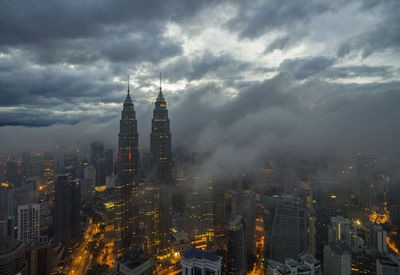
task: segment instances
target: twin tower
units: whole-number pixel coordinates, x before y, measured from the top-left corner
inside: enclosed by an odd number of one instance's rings
[[[115,187],[116,188],[115,213],[115,242],[117,255],[122,253],[132,242],[135,238],[138,219],[138,210],[135,201],[139,194],[138,189],[137,178],[139,170],[139,153],[137,123],[133,102],[130,95],[129,82],[128,80],[128,91],[122,110],[120,123],[117,179]],[[150,137],[150,170],[151,180],[161,186],[169,186],[172,182],[172,165],[171,142],[170,124],[166,102],[162,92],[160,80],[160,88],[153,113],[152,126]]]

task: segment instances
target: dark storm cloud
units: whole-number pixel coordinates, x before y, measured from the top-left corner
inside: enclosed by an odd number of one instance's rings
[[[91,70],[80,71],[70,70],[61,66],[31,67],[31,65],[26,65],[23,60],[16,58],[11,58],[8,60],[3,59],[3,63],[0,67],[0,106],[19,106],[21,105],[34,107],[38,106],[50,108],[67,103],[93,102],[106,101],[113,95],[112,92],[122,88],[120,84],[113,83],[105,72],[100,70],[89,71]]]
[[[193,80],[197,80],[207,78],[220,78],[228,80],[232,78],[241,78],[241,74],[252,67],[250,63],[248,62],[238,60],[227,54],[215,55],[207,51],[200,56],[189,59],[186,57],[181,57],[174,61],[169,63],[161,69],[167,73],[168,80],[174,82],[182,79]]]
[[[25,1],[1,1],[0,6],[0,43],[4,45],[34,44],[51,39],[69,39],[84,38],[103,35],[127,24],[135,31],[148,31],[149,35],[156,35],[164,28],[163,24],[170,20],[179,22],[189,19],[211,1],[158,1],[154,0],[146,1],[95,1],[48,1],[39,2]]]
[[[273,78],[260,82],[253,82],[248,87],[241,90],[235,98],[231,98],[224,93],[228,86],[213,83],[188,86],[184,93],[176,97],[165,90],[165,95],[169,108],[174,146],[188,146],[192,150],[208,156],[206,165],[214,168],[223,166],[228,169],[251,168],[256,162],[265,157],[268,152],[283,152],[307,157],[318,156],[328,153],[354,152],[358,151],[369,152],[399,153],[398,143],[400,132],[397,126],[400,113],[397,102],[400,101],[399,82],[368,84],[336,84],[313,78],[299,82],[288,73],[282,73]],[[83,121],[73,126],[55,124],[34,132],[33,137],[38,142],[32,142],[32,146],[42,144],[47,136],[63,130],[62,140],[66,142],[86,142],[94,136],[93,131],[104,131],[104,141],[114,145],[118,128],[118,118],[121,105],[115,111],[115,118],[106,123],[99,123],[92,120]],[[139,126],[140,148],[147,148],[153,104],[140,104],[135,104]],[[5,138],[3,143],[10,147],[9,127],[0,127],[0,135]],[[15,127],[18,134],[28,136],[29,130],[24,130],[20,127]],[[1,151],[9,150],[2,145]]]
[[[242,90],[236,98],[221,105],[212,104],[213,96],[222,96],[224,87],[208,86],[193,88],[189,95],[171,110],[172,122],[175,144],[185,144],[197,151],[211,156],[213,163],[217,165],[220,161],[229,159],[233,166],[254,165],[256,160],[266,156],[267,152],[282,152],[302,155],[307,157],[330,153],[338,153],[350,151],[377,152],[393,153],[398,151],[397,143],[400,135],[397,125],[400,111],[396,105],[400,101],[399,82],[383,84],[354,84],[340,85],[317,80],[308,80],[299,85],[289,74],[281,74],[272,79],[257,83],[246,89]]]
[[[100,138],[106,143],[116,145],[119,117],[127,87],[119,81],[132,74],[132,91],[138,122],[141,149],[148,147],[153,101],[157,93],[154,83],[158,77],[158,71],[162,71],[169,85],[181,81],[187,85],[183,91],[164,91],[170,113],[174,147],[185,146],[209,157],[208,165],[235,168],[250,167],[268,152],[291,152],[307,156],[346,151],[365,151],[398,152],[399,131],[397,126],[399,114],[399,84],[387,78],[398,79],[398,68],[373,64],[345,66],[339,63],[343,60],[327,56],[295,58],[285,51],[310,35],[315,18],[338,11],[345,2],[339,1],[260,1],[226,2],[237,8],[237,13],[225,22],[214,22],[217,30],[221,25],[239,38],[229,51],[230,44],[219,51],[205,43],[193,46],[194,33],[207,37],[207,30],[202,29],[212,20],[205,11],[220,3],[216,1],[53,1],[38,2],[18,1],[0,1],[0,118],[1,153],[23,144],[29,149],[43,148],[57,144],[82,144]],[[383,18],[376,27],[356,36],[350,36],[346,43],[341,42],[340,28],[333,31],[341,48],[338,55],[362,52],[365,56],[376,50],[392,50],[398,48],[398,17],[395,13],[398,4],[388,1],[383,4],[366,0],[359,10]],[[266,47],[266,54],[279,49],[285,59],[276,69],[270,64],[261,64],[265,58],[260,54],[260,60],[246,61],[247,54],[237,56],[237,49],[243,46],[243,39],[250,50]],[[327,81],[358,77],[378,77],[388,83],[364,84],[336,84]],[[256,39],[268,32],[274,32],[275,40],[265,46]],[[167,28],[169,23],[177,24],[178,32]],[[262,76],[272,72],[280,73],[271,79]],[[305,56],[303,51],[296,56]],[[23,125],[11,127],[6,125]]]
[[[399,70],[394,68],[391,66],[344,66],[342,67],[332,67],[326,70],[322,75],[324,77],[328,79],[348,78],[365,77],[378,77],[384,79],[389,79],[396,76],[399,76],[400,74]]]
[[[324,57],[312,57],[310,58],[286,59],[280,64],[279,69],[281,71],[290,72],[297,79],[303,79],[321,72],[325,70],[329,67],[333,65],[335,61],[331,59]]]
[[[227,26],[232,32],[238,32],[239,36],[243,38],[256,38],[264,34],[273,30],[284,30],[295,29],[299,26],[310,22],[314,16],[337,9],[339,5],[339,2],[330,1],[308,0],[303,0],[299,1],[242,1],[238,6],[238,12],[233,18],[228,21]]]
[[[207,1],[171,1],[167,2],[149,1],[120,1],[116,2],[102,1],[48,1],[40,2],[20,1],[20,2],[0,2],[0,53],[1,57],[0,68],[0,106],[20,107],[16,109],[6,108],[2,110],[1,125],[51,125],[57,123],[74,124],[94,116],[101,121],[110,120],[109,115],[102,115],[84,105],[90,103],[95,105],[102,102],[120,102],[123,98],[120,93],[124,85],[112,81],[117,76],[127,77],[132,71],[140,70],[145,62],[158,63],[166,58],[182,55],[181,42],[165,36],[166,26],[169,22],[188,23],[195,18],[196,13],[209,6]],[[136,83],[139,88],[138,95],[139,103],[144,94],[140,89],[145,83]],[[49,114],[45,115],[46,109]]]
[[[337,52],[338,56],[341,57],[354,53],[360,53],[364,59],[365,58],[376,52],[381,52],[387,50],[393,51],[398,60],[398,56],[400,47],[400,24],[398,23],[400,20],[400,2],[396,0],[390,0],[386,1],[364,1],[362,8],[365,11],[374,14],[380,18],[379,22],[372,29],[368,29],[364,32],[348,39],[341,44]]]
[[[400,75],[400,71],[392,66],[369,66],[365,65],[353,66],[338,66],[334,67],[336,61],[335,59],[319,56],[320,57],[315,57],[291,59],[285,59],[278,68],[279,71],[291,73],[296,79],[302,80],[316,75],[319,77],[327,79],[349,79],[361,77],[367,77],[365,78],[376,77],[383,79],[390,79]]]
[[[143,61],[158,62],[167,57],[180,55],[182,50],[179,41],[171,40],[163,35],[167,22],[183,22],[190,21],[199,10],[208,5],[208,1],[188,1],[184,3],[177,1],[162,2],[156,1],[120,1],[116,2],[104,1],[57,1],[34,2],[22,1],[20,2],[0,2],[0,52],[6,52],[11,48],[17,48],[28,53],[39,63],[67,63],[78,64],[91,62],[104,59],[113,62],[138,62]]]
[[[275,41],[271,42],[269,46],[267,47],[266,52],[272,51],[278,49],[284,49],[288,47],[291,43],[291,41],[290,37],[286,35],[287,36],[284,36],[274,40]]]

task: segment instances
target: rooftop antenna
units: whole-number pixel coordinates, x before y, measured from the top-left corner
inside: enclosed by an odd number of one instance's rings
[[[160,93],[162,88],[161,87],[162,79],[162,75],[160,71]]]
[[[129,85],[130,77],[128,74],[128,96],[130,94],[130,90]]]

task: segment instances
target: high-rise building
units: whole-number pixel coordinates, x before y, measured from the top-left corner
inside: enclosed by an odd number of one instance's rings
[[[161,78],[160,80],[160,88],[153,113],[152,126],[152,130],[150,136],[150,161],[151,179],[157,187],[159,193],[158,200],[154,200],[154,207],[160,211],[160,214],[158,219],[159,225],[155,227],[159,230],[157,234],[160,241],[157,251],[161,255],[169,253],[171,242],[171,230],[172,208],[172,193],[171,186],[173,181],[172,178],[172,160],[170,127],[166,102],[161,90]]]
[[[12,186],[11,184],[2,183],[0,186],[0,222],[3,221],[5,227],[6,235],[13,236],[14,236],[14,227],[16,220],[14,206],[15,194],[15,190]]]
[[[227,240],[227,255],[226,259],[227,265],[227,274],[241,275],[246,274],[247,257],[246,256],[246,236],[244,220],[242,215],[236,215],[229,220],[226,226],[227,234],[226,232]]]
[[[15,186],[19,186],[22,180],[22,171],[20,165],[17,161],[8,161],[6,165],[6,173],[5,178],[8,183],[11,183],[15,185]]]
[[[138,212],[134,204],[135,199],[138,195],[138,188],[136,180],[138,170],[139,158],[137,123],[133,102],[130,96],[129,83],[128,84],[128,93],[126,97],[121,115],[119,138],[119,143],[117,179],[115,185],[116,192],[115,209],[115,238],[116,254],[121,255],[123,251],[127,249],[131,243],[135,238],[136,230],[136,226],[138,218]]]
[[[25,256],[28,266],[28,274],[34,274],[47,275],[51,273],[51,266],[52,260],[51,262],[52,250],[51,243],[45,242],[25,247]]]
[[[44,157],[43,168],[43,178],[46,184],[49,184],[54,182],[54,178],[56,173],[56,159],[54,155],[50,153],[45,153]]]
[[[79,175],[79,151],[77,150],[70,153],[66,153],[64,156],[63,165],[63,173],[71,173],[71,175],[75,178],[77,178]]]
[[[400,268],[396,262],[388,258],[379,258],[377,259],[376,260],[376,274],[379,275],[396,275],[400,274]]]
[[[161,84],[159,93],[155,103],[155,108],[153,112],[152,126],[152,130],[150,136],[150,159],[152,174],[154,179],[164,184],[170,185],[172,182],[172,160],[171,143],[170,122],[168,116],[168,112],[166,102],[164,97],[162,93]]]
[[[59,175],[56,177],[55,188],[55,202],[54,225],[54,234],[56,241],[64,244],[68,249],[70,244],[71,239],[77,237],[80,232],[80,210],[81,206],[80,199],[80,185],[78,181],[72,179],[72,177],[68,174],[63,175]]]
[[[160,240],[158,235],[159,233],[159,228],[160,224],[159,219],[160,211],[158,202],[160,193],[159,190],[158,185],[151,185],[151,183],[146,181],[144,184],[145,186],[143,195],[144,205],[145,232],[146,244],[147,251],[152,255],[156,255],[160,244]]]
[[[25,251],[24,253],[25,246],[24,242],[18,240],[9,236],[0,235],[0,274],[20,274],[24,275],[28,274],[27,269],[27,264],[25,258]]]
[[[284,258],[294,257],[303,252],[307,251],[307,210],[301,206],[285,203],[285,204],[276,208],[273,216],[272,229],[270,240],[270,258],[275,261],[284,262]]]
[[[369,224],[370,230],[370,234],[369,242],[370,240],[370,245],[374,248],[380,253],[385,255],[388,251],[386,238],[387,240],[387,233],[382,227],[382,226],[374,224]]]
[[[84,168],[83,175],[83,179],[80,180],[81,186],[81,198],[87,201],[90,200],[93,196],[94,194],[95,186],[96,170],[94,166],[90,165],[89,165]]]
[[[36,178],[30,178],[25,180],[24,184],[20,185],[19,187],[15,188],[15,199],[16,207],[27,204],[37,203],[39,199],[39,180]]]
[[[96,161],[99,159],[104,158],[104,144],[99,142],[93,142],[91,143],[91,147],[89,163],[90,164],[94,166],[96,165]]]
[[[212,190],[210,190],[203,185],[201,185],[196,181],[194,181],[193,190],[186,196],[186,200],[185,223],[185,231],[188,232],[189,236],[193,243],[197,248],[204,248],[213,241],[215,236],[214,231],[214,209],[213,211],[214,204],[212,200],[213,197]]]
[[[106,172],[106,176],[111,176],[113,173],[114,165],[113,152],[112,148],[107,148],[106,147],[105,152]]]
[[[356,227],[352,224],[350,220],[341,216],[331,217],[331,223],[328,227],[328,243],[332,243],[337,241],[341,241],[346,243],[352,248],[353,252],[361,251],[363,247],[364,241],[361,237],[358,236]],[[386,240],[385,243],[386,245]]]
[[[222,258],[212,253],[209,253],[197,248],[193,247],[183,253],[182,258],[182,275],[189,275],[196,274],[205,275],[212,274],[217,275],[221,275]]]
[[[103,158],[96,160],[96,170],[95,185],[96,187],[105,186],[106,184],[106,160]]]
[[[351,266],[352,262],[351,255],[351,249],[348,244],[341,241],[338,241],[324,247],[324,274],[329,275],[347,275],[351,274]]]
[[[28,244],[34,243],[39,241],[40,231],[40,204],[28,204],[26,205],[18,206],[18,240],[24,241],[27,245]]]
[[[329,243],[335,242],[340,240],[349,244],[350,246],[351,241],[351,237],[353,229],[351,225],[351,224],[350,220],[345,218],[341,216],[334,216],[336,217],[331,217],[331,223],[328,227],[328,237]]]
[[[232,190],[228,190],[225,194],[224,204],[225,206],[225,221],[228,221],[230,217],[234,216],[238,214],[242,215],[245,219],[247,239],[246,241],[248,253],[255,254],[256,250],[255,237],[254,239],[255,229],[255,219],[256,211],[255,198],[255,194],[249,191],[242,192],[240,193],[236,191]]]

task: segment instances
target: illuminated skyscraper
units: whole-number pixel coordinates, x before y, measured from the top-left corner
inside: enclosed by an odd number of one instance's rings
[[[139,158],[138,141],[137,122],[134,109],[134,105],[130,96],[129,83],[128,84],[128,93],[124,103],[120,122],[119,145],[117,176],[115,187],[116,189],[115,214],[115,242],[117,255],[121,255],[124,250],[128,248],[135,238],[138,212],[135,206],[135,198],[138,194],[138,190],[136,182],[136,178],[138,169]]]
[[[307,250],[307,213],[306,209],[300,206],[287,203],[282,206],[278,206],[275,210],[272,227],[270,254],[271,259],[278,261],[284,262],[285,258],[294,257]]]
[[[28,204],[26,205],[18,206],[18,240],[22,240],[27,244],[29,244],[39,240],[40,232],[40,204]]]
[[[170,122],[168,116],[168,112],[165,99],[162,93],[161,84],[160,82],[160,88],[159,93],[157,99],[155,103],[155,108],[153,112],[152,127],[152,131],[150,135],[150,158],[152,174],[155,180],[163,184],[170,185],[172,182],[172,162],[171,143]]]
[[[231,218],[228,222],[226,226],[227,234],[226,232],[227,240],[227,253],[226,257],[227,267],[227,274],[236,275],[241,275],[246,274],[247,257],[246,252],[246,238],[245,223],[242,215],[236,215]]]
[[[55,240],[64,244],[66,248],[70,248],[72,238],[73,239],[79,237],[80,229],[80,212],[81,208],[80,199],[80,186],[79,181],[73,179],[70,174],[66,174],[62,175],[57,175],[55,183],[55,201],[54,224],[54,228],[53,226]]]
[[[171,197],[172,179],[172,165],[171,142],[171,138],[170,127],[166,102],[162,93],[161,84],[161,77],[160,80],[160,90],[155,105],[152,122],[152,131],[150,135],[150,158],[151,178],[159,194],[155,196],[154,206],[153,208],[160,211],[159,218],[152,222],[159,223],[153,227],[156,228],[159,242],[157,250],[159,255],[163,255],[169,253],[171,234],[171,227],[172,205]]]

